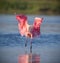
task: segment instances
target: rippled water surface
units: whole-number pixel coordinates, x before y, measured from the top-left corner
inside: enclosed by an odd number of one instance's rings
[[[37,15],[27,15],[29,24],[32,24],[34,22],[34,18],[37,17],[43,17],[44,18],[43,22],[41,26],[41,33],[40,37],[36,38],[35,37],[32,41],[32,48],[33,46],[32,51],[32,53],[35,54],[39,54],[40,56],[40,63],[60,63],[60,16],[45,16],[41,15],[43,16]],[[21,37],[21,35],[19,33],[17,25],[18,24],[16,19],[15,16],[16,15],[0,15],[0,63],[18,63],[18,59],[19,55],[21,55],[25,53],[25,49],[27,52],[28,53],[29,53],[30,41],[30,39],[27,39],[28,45],[27,43],[27,48],[24,47],[25,42],[26,38],[25,37]]]

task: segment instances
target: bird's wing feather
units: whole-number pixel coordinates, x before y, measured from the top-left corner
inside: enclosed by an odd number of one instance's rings
[[[18,27],[19,31],[22,36],[25,35],[25,34],[27,30],[27,25],[26,27],[27,23],[27,16],[23,15],[17,15],[16,18],[18,21]]]
[[[35,19],[33,25],[33,31],[32,32],[33,36],[37,36],[40,35],[40,26],[42,22],[43,19],[41,18],[35,17]]]
[[[40,28],[40,26],[42,22],[43,18],[41,18],[35,17],[34,23],[33,24],[34,28]]]

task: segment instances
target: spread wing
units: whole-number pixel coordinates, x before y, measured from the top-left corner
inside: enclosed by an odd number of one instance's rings
[[[25,35],[26,30],[27,31],[26,27],[27,21],[27,17],[24,15],[17,15],[16,18],[18,21],[18,27],[19,31],[22,36]]]
[[[34,28],[36,29],[40,28],[40,26],[42,22],[43,18],[40,18],[36,17],[33,24]]]
[[[43,18],[40,18],[36,17],[33,24],[33,32],[32,30],[33,36],[37,36],[40,35],[40,28]]]
[[[21,23],[24,22],[25,23],[27,19],[27,16],[23,15],[17,15],[16,18],[20,24]]]

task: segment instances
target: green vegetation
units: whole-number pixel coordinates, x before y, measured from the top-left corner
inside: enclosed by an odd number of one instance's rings
[[[60,0],[0,0],[0,13],[12,13],[12,14],[16,13],[20,13],[23,14],[21,13],[26,14],[50,14],[48,15],[55,14],[60,14]]]

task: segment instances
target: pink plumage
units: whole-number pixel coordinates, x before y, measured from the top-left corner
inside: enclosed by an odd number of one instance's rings
[[[24,36],[32,38],[37,36],[40,35],[40,28],[43,18],[35,17],[33,25],[29,25],[27,21],[27,16],[23,15],[17,15],[16,18],[18,21],[18,28],[21,35]]]

